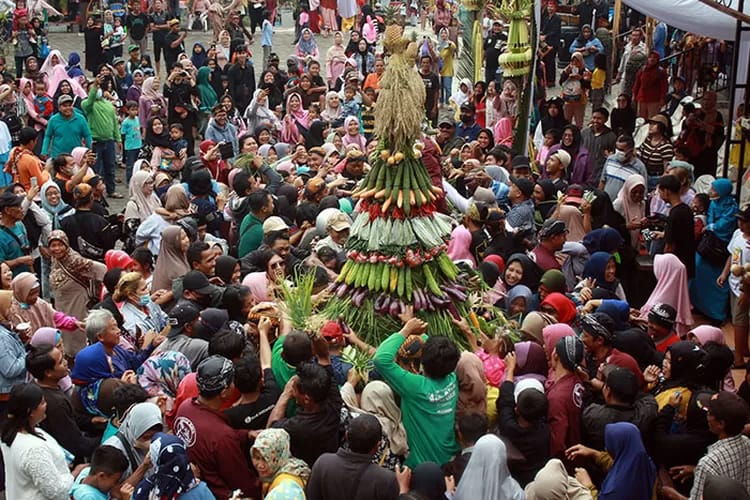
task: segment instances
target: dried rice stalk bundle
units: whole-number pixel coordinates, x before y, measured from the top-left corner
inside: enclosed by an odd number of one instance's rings
[[[395,151],[410,150],[415,141],[421,136],[421,124],[424,114],[425,89],[421,78],[414,67],[413,62],[414,58],[408,57],[412,50],[407,50],[408,42],[395,44],[400,52],[393,52],[385,72],[380,82],[381,91],[379,95],[375,113],[375,129],[377,136],[381,138],[389,148]]]

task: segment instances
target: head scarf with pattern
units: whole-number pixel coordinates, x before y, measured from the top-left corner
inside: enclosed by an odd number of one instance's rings
[[[310,475],[310,469],[305,462],[291,455],[290,446],[290,436],[285,430],[273,428],[264,430],[257,436],[251,449],[251,453],[256,450],[267,463],[271,472],[271,476],[263,478],[264,482],[271,482],[274,478],[280,474],[289,474],[300,478],[306,482]]]
[[[184,354],[176,351],[161,351],[147,359],[137,370],[138,382],[148,393],[150,397],[164,395],[172,398],[176,397],[178,386],[180,382],[187,374],[191,373],[191,369],[190,362]]]
[[[50,274],[50,283],[53,290],[62,286],[62,284],[70,279],[69,273],[75,276],[91,275],[91,270],[93,266],[94,262],[81,256],[79,253],[71,249],[68,238],[65,232],[61,230],[52,230],[48,237],[48,245],[55,241],[62,242],[66,247],[66,251],[63,257],[59,259],[52,257],[52,264]]]
[[[153,436],[149,451],[155,472],[139,483],[133,495],[133,500],[144,500],[152,498],[167,499],[176,499],[199,485],[200,481],[195,478],[188,458],[185,444],[179,437],[159,432]]]

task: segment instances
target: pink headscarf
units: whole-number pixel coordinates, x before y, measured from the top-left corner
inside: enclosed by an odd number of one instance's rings
[[[638,174],[633,174],[626,179],[614,203],[614,208],[625,218],[626,224],[635,220],[639,220],[645,217],[645,200],[639,203],[635,203],[631,200],[630,195],[631,191],[637,186],[642,186],[646,189],[646,183],[644,178]],[[635,229],[630,231],[631,235],[631,244],[637,249],[639,244],[640,229]]]
[[[472,267],[476,267],[476,261],[470,251],[470,246],[472,239],[471,233],[464,225],[460,225],[455,228],[451,234],[451,238],[448,245],[447,253],[453,262],[462,260],[466,260],[470,262]]]
[[[30,346],[39,346],[45,344],[62,347],[61,340],[61,332],[57,328],[47,327],[43,327],[36,330],[36,331],[32,336],[29,342]],[[59,380],[58,385],[61,390],[67,393],[72,389],[72,381],[69,375]]]
[[[498,120],[494,127],[493,133],[496,145],[503,145],[511,147],[513,142],[513,119],[509,117],[505,117]]]
[[[309,125],[309,115],[307,111],[303,109],[302,103],[302,99],[299,93],[293,92],[287,97],[286,104],[286,108],[287,114],[282,121],[281,141],[293,145],[303,142],[303,138],[300,132],[298,125],[308,129]],[[300,105],[296,112],[290,109],[290,101],[294,95],[299,99]],[[286,119],[291,117],[291,121]]]
[[[703,345],[709,342],[715,342],[722,345],[726,345],[726,343],[723,332],[720,328],[708,325],[699,325],[688,332],[691,333],[699,340],[700,345]]]
[[[27,110],[27,112],[31,118],[35,119],[38,117],[38,113],[35,111],[34,98],[34,83],[31,79],[23,78],[23,76],[20,80],[20,84],[19,91],[23,97]],[[31,84],[31,91],[27,96],[23,91],[27,84]],[[38,131],[41,127],[41,125],[35,122],[34,126]]]
[[[344,121],[344,128],[346,132],[342,139],[343,147],[347,147],[352,144],[358,147],[359,150],[363,152],[366,151],[366,141],[365,137],[358,132],[355,136],[348,134],[348,128],[351,123],[354,122],[357,124],[359,131],[359,120],[353,116],[348,116]]]
[[[542,331],[544,345],[544,349],[547,359],[551,359],[552,352],[553,352],[558,341],[567,336],[574,336],[575,332],[570,325],[562,323],[558,323],[552,325],[546,326]]]
[[[559,324],[550,325],[544,328],[542,331],[544,346],[544,350],[548,360],[552,360],[552,354],[554,351],[556,346],[560,339],[569,336],[575,336],[575,332],[568,324],[562,323],[557,323]],[[554,370],[550,362],[547,380],[550,384],[554,379]]]
[[[268,287],[268,281],[267,274],[264,270],[260,272],[255,272],[247,274],[243,280],[241,285],[249,287],[256,302],[265,302],[273,299],[269,296]]]
[[[72,92],[77,96],[81,98],[86,98],[87,94],[76,78],[70,78],[68,75],[64,64],[58,64],[51,69],[51,72],[48,78],[48,95],[54,96],[60,84],[64,81],[68,81],[71,87]]]
[[[646,319],[652,306],[659,303],[669,304],[677,310],[677,316],[675,326],[676,332],[681,338],[685,337],[694,322],[691,312],[691,305],[688,293],[687,271],[683,263],[673,254],[661,254],[654,257],[653,269],[657,284],[646,302],[642,307],[640,317]]]

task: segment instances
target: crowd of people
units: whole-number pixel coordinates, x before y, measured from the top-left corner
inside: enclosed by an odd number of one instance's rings
[[[582,26],[571,46],[562,46],[557,2],[544,4],[529,157],[514,144],[521,80],[504,79],[497,58],[506,46],[507,26],[493,18],[484,26],[485,82],[457,78],[462,8],[448,1],[404,6],[412,21],[431,19],[434,34],[419,41],[414,66],[425,85],[422,160],[438,196],[434,206],[454,220],[446,253],[480,288],[470,318],[455,318],[453,336],[434,328],[410,306],[399,316],[402,327],[377,345],[369,345],[341,319],[322,322],[313,332],[293,322],[287,297],[307,279],[315,311],[324,311],[333,285],[351,254],[347,244],[357,212],[357,194],[377,148],[376,109],[387,62],[380,11],[352,0],[300,2],[295,11],[295,46],[282,66],[272,32],[280,13],[274,0],[232,5],[196,0],[181,14],[177,2],[130,3],[125,14],[108,10],[85,18],[84,55],[43,49],[44,25],[18,0],[11,19],[15,74],[0,59],[0,148],[5,188],[0,196],[0,437],[6,499],[20,499],[467,499],[750,499],[749,272],[750,208],[737,206],[732,180],[715,177],[725,126],[707,68],[721,65],[727,46],[657,24],[648,52],[644,28],[634,22],[615,68],[607,2],[584,0],[574,7]],[[184,16],[190,29],[213,30],[213,43],[185,49]],[[122,181],[129,187],[124,211],[109,206]],[[688,48],[696,51],[664,65],[665,51]],[[494,332],[483,331],[477,318],[508,321]],[[722,324],[734,334],[734,351],[726,344]],[[315,41],[320,35],[333,41],[324,52]]]

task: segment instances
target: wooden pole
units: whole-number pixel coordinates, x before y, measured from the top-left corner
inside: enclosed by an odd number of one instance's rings
[[[617,56],[619,48],[619,42],[618,38],[620,29],[622,10],[622,0],[615,0],[612,31],[612,43],[611,66],[612,70],[608,75],[610,82],[610,88],[613,77],[612,73],[616,73],[615,68],[617,68]]]

